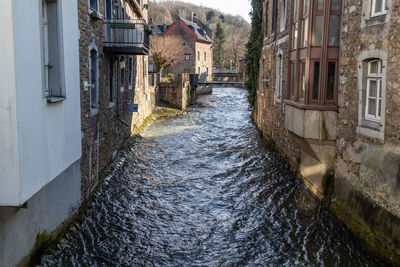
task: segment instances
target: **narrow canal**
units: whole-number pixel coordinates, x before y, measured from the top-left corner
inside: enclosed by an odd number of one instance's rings
[[[182,117],[160,121],[150,126],[144,137],[102,186],[88,211],[88,217],[68,235],[68,240],[59,245],[63,250],[42,258],[43,266],[245,266],[380,266],[379,262],[370,256],[356,241],[303,186],[280,157],[266,146],[251,121],[246,91],[232,88],[217,88],[212,95],[201,97],[199,107],[195,107]]]

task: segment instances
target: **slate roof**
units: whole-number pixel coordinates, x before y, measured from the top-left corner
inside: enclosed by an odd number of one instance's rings
[[[212,38],[206,34],[206,32],[197,24],[188,20],[181,18],[180,18],[195,34],[198,38],[200,40],[206,41],[209,42],[213,42]]]

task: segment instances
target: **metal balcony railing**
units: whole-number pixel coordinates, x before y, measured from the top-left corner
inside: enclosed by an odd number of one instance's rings
[[[110,20],[104,20],[104,28],[105,38],[103,44],[104,52],[117,54],[140,55],[148,55],[149,47],[149,27],[147,23],[143,20],[127,20],[114,19]]]

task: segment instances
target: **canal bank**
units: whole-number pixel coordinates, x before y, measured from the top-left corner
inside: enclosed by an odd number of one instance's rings
[[[199,105],[190,108],[185,115],[152,124],[137,144],[131,148],[123,163],[117,165],[113,173],[104,180],[88,209],[87,215],[81,222],[74,225],[64,240],[57,245],[58,249],[42,258],[42,266],[64,265],[73,266],[104,265],[158,265],[162,266],[181,265],[219,266],[224,265],[270,265],[367,266],[382,266],[358,242],[303,185],[281,157],[268,146],[252,123],[245,90],[233,88],[215,88],[213,95],[198,97]]]

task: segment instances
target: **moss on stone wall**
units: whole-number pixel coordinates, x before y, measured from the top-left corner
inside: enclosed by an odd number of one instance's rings
[[[363,243],[370,249],[375,256],[381,259],[389,266],[400,266],[400,250],[396,247],[395,242],[388,234],[383,232],[376,229],[372,229],[370,225],[356,212],[354,210],[349,203],[342,200],[337,199],[331,203],[330,207],[330,211],[335,214],[338,219],[343,222],[350,231]]]

